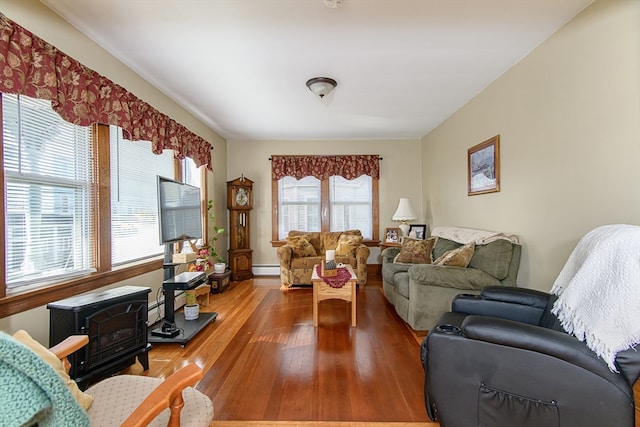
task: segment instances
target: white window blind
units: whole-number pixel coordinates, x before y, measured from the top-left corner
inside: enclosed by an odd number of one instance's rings
[[[201,187],[202,181],[202,173],[204,166],[196,167],[195,162],[191,158],[187,157],[182,160],[182,182],[197,187],[201,189],[201,197],[203,196]],[[202,247],[203,243],[202,239],[198,239],[195,244]],[[204,217],[202,223],[205,228],[207,223]]]
[[[91,127],[76,126],[65,121],[51,109],[50,102],[18,95],[2,94],[3,120],[4,168],[6,188],[6,271],[7,289],[40,284],[64,277],[85,274],[93,270],[95,265],[92,215],[92,164],[93,160]]]
[[[111,221],[112,243],[112,264],[117,265],[162,254],[165,248],[159,244],[158,208],[157,201],[157,175],[174,178],[173,150],[166,150],[159,156],[151,151],[150,142],[144,141],[134,142],[124,139],[120,127],[110,126],[111,172]]]
[[[286,176],[278,181],[279,200],[278,213],[278,232],[280,240],[284,240],[290,230],[320,231],[321,183],[317,178],[310,176],[297,180],[295,178]]]
[[[340,176],[333,176],[329,179],[330,193],[330,208],[331,210],[330,231],[341,231],[357,229],[361,231],[364,239],[372,239],[372,177],[363,175],[355,179],[348,180]]]

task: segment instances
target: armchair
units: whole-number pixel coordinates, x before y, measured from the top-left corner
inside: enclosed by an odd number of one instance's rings
[[[0,371],[2,375],[0,397],[0,405],[4,408],[0,417],[1,425],[41,425],[112,426],[209,426],[213,416],[212,402],[207,396],[192,388],[203,376],[202,370],[195,364],[189,364],[176,371],[165,380],[135,375],[119,375],[108,378],[88,388],[84,393],[79,391],[76,384],[66,374],[70,365],[66,357],[88,344],[87,335],[72,336],[48,350],[27,335],[23,330],[12,336],[0,332]]]
[[[310,232],[290,230],[285,244],[277,249],[277,255],[279,260],[281,281],[281,289],[285,290],[301,285],[310,285],[314,266],[323,262],[327,250],[335,250],[335,262],[351,265],[356,273],[358,286],[366,286],[367,276],[367,262],[370,252],[369,248],[364,244],[362,235],[359,230],[350,230],[339,232]]]
[[[588,348],[586,344],[563,330],[556,316],[550,312],[557,296],[529,289],[505,287],[489,287],[479,295],[459,295],[453,300],[451,312],[446,313],[438,320],[438,326],[428,334],[421,347],[421,355],[425,373],[425,401],[429,417],[440,422],[441,427],[460,427],[484,425],[498,427],[518,426],[523,427],[548,425],[566,427],[615,425],[621,427],[632,427],[634,423],[634,399],[633,386],[640,376],[640,355],[634,348],[618,353],[615,361],[618,372],[612,372],[605,361]]]

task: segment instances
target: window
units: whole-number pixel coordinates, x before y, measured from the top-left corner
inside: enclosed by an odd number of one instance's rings
[[[372,240],[372,177],[363,175],[355,179],[348,180],[340,176],[333,176],[329,178],[330,198],[330,210],[331,214],[330,227],[330,231],[342,231],[356,229],[360,230],[364,239]]]
[[[321,197],[320,180],[314,177],[309,176],[298,180],[292,177],[284,177],[278,181],[279,218],[278,219],[279,240],[284,240],[290,230],[320,231],[320,206]]]
[[[157,155],[151,151],[150,142],[142,141],[133,142],[123,138],[121,129],[115,126],[110,126],[111,182],[111,225],[112,247],[112,264],[117,265],[164,253],[164,247],[159,244],[158,210],[157,199],[157,175],[172,178],[174,175],[173,150],[164,150],[163,154]]]
[[[92,132],[90,127],[80,127],[64,121],[51,109],[50,102],[21,96],[2,94],[4,174],[6,193],[5,207],[6,211],[6,278],[7,288],[17,288],[90,272],[95,266],[92,211],[93,166]]]
[[[207,223],[206,219],[207,215],[206,210],[207,205],[206,188],[204,177],[204,167],[196,167],[195,162],[190,158],[186,157],[181,162],[181,170],[182,182],[200,188],[201,204],[203,208],[203,225],[206,231]],[[203,239],[199,239],[196,243],[197,247],[203,245]],[[204,233],[203,235],[205,239],[208,236]]]
[[[163,247],[159,245],[159,228],[157,222],[157,175],[173,178],[177,176],[206,190],[203,172],[189,157],[178,163],[170,149],[159,155],[152,154],[149,142],[125,140],[119,127],[103,125],[84,127],[65,122],[52,108],[49,101],[8,94],[0,94],[2,110],[2,145],[5,191],[3,200],[5,227],[3,237],[5,282],[0,285],[0,312],[6,316],[113,283],[161,268]]]
[[[277,210],[273,213],[274,219],[273,241],[283,241],[290,230],[319,231],[342,231],[352,229],[359,229],[365,240],[378,240],[378,225],[376,221],[378,208],[378,180],[366,175],[362,175],[356,179],[348,180],[340,176],[334,176],[322,181],[314,177],[310,176],[297,180],[293,177],[287,176],[273,182],[273,197],[277,199]]]

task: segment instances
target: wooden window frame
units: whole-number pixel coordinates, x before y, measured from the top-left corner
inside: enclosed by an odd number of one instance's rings
[[[93,166],[95,174],[94,193],[94,236],[92,240],[95,246],[96,260],[95,272],[82,277],[35,288],[13,291],[8,295],[6,284],[6,261],[5,226],[0,233],[0,269],[1,273],[0,296],[0,318],[2,318],[45,305],[51,302],[66,298],[126,280],[143,274],[162,269],[163,263],[163,256],[113,268],[111,260],[111,188],[109,125],[94,125],[93,138],[95,157]],[[6,201],[4,197],[0,201],[0,220],[5,223],[5,207]],[[175,177],[181,177],[181,163],[177,158],[174,162]],[[2,133],[0,131],[0,161],[4,165]],[[202,195],[206,199],[206,178],[203,173],[202,182]],[[4,173],[0,177],[0,185],[4,188]],[[0,125],[2,122],[2,108],[0,108]],[[203,212],[204,222],[206,217]]]

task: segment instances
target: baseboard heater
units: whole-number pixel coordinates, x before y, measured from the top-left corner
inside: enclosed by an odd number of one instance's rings
[[[280,265],[266,264],[268,265],[252,265],[252,271],[255,276],[280,276]]]

